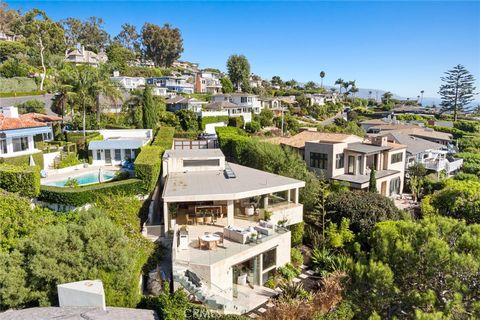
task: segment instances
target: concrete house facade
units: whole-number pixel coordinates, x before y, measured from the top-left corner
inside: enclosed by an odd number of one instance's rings
[[[75,63],[77,65],[85,64],[93,66],[97,66],[102,63],[106,63],[108,60],[106,53],[102,52],[96,53],[92,51],[86,50],[82,45],[80,49],[76,49],[72,51],[67,53],[65,58],[67,62]]]
[[[202,106],[207,103],[194,98],[188,98],[181,96],[175,96],[166,100],[166,106],[168,111],[175,112],[181,110],[188,110],[192,111],[196,113],[202,111]]]
[[[401,194],[403,190],[405,168],[406,146],[388,142],[386,137],[377,137],[368,142],[363,142],[362,138],[353,136],[352,137],[336,143],[320,141],[310,141],[305,143],[305,160],[309,168],[323,174],[328,178],[348,183],[351,188],[356,189],[367,190],[369,185],[370,175],[371,170],[375,170],[377,189],[379,193],[385,196],[395,196]]]
[[[118,76],[114,76],[109,79],[118,83],[124,88],[128,90],[134,90],[140,87],[146,86],[145,85],[145,78],[141,77],[136,77]]]
[[[305,186],[304,182],[227,162],[220,149],[167,150],[163,157],[163,217],[165,232],[173,231],[172,260],[175,285],[181,285],[208,306],[226,313],[245,313],[266,301],[275,292],[262,286],[276,268],[290,262],[291,234],[285,227],[303,221],[303,206],[299,202],[299,189]]]
[[[209,71],[203,71],[196,74],[195,81],[195,93],[203,93],[218,94],[222,92],[222,85],[220,81],[221,74]]]

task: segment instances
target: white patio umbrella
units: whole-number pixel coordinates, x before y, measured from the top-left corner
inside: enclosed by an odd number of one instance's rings
[[[98,179],[99,183],[103,182],[102,181],[103,176],[102,173],[102,168],[99,168]]]
[[[29,165],[31,166],[35,166],[35,162],[32,155],[30,155],[29,160]]]

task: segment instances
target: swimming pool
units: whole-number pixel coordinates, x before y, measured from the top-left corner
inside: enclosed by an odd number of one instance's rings
[[[84,174],[77,176],[70,177],[75,179],[78,181],[79,185],[86,185],[90,184],[99,183],[99,173],[97,172],[92,172]],[[112,180],[115,175],[115,172],[111,171],[102,171],[102,182]],[[43,184],[46,185],[51,186],[64,187],[68,179],[69,178],[61,180],[53,181]]]

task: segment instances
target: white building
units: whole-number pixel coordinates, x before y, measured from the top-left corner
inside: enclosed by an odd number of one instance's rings
[[[256,95],[245,93],[230,93],[228,94],[218,94],[212,96],[211,102],[229,102],[230,104],[223,107],[224,110],[228,111],[229,117],[239,113],[250,113],[252,112],[258,114],[262,111],[262,105],[260,101]]]
[[[222,85],[220,81],[221,74],[209,71],[203,71],[196,74],[195,81],[195,93],[207,93],[216,94],[221,93],[222,89]]]
[[[7,107],[3,107],[0,116],[0,158],[10,158],[34,154],[42,152],[35,147],[35,141],[52,140],[53,136],[52,128],[48,123],[61,120],[61,118],[54,116],[40,115],[33,113],[19,115],[16,107],[11,106]]]
[[[95,66],[97,66],[102,63],[107,63],[108,59],[107,55],[103,52],[96,53],[85,49],[82,45],[80,49],[76,49],[66,54],[66,61],[69,62],[74,63],[77,65],[85,64]]]
[[[227,162],[219,149],[167,150],[163,157],[163,218],[165,231],[173,230],[172,260],[174,280],[208,306],[227,313],[245,313],[266,301],[275,292],[262,286],[277,268],[290,262],[291,232],[281,226],[292,225],[303,221],[303,206],[299,202],[299,189],[305,186],[304,182]]]
[[[166,89],[169,92],[190,94],[194,93],[194,86],[192,77],[188,76],[164,76],[160,77],[147,78],[146,81],[147,84],[152,86]]]
[[[140,148],[148,143],[152,138],[152,129],[127,129],[107,130],[97,130],[103,136],[103,140],[91,141],[88,146],[88,150],[92,153],[92,165],[119,165],[126,160],[134,160],[139,151]]]
[[[166,104],[167,108],[168,111],[175,112],[181,110],[189,110],[194,112],[197,113],[202,111],[202,106],[207,103],[194,98],[188,98],[181,96],[175,96],[166,100]]]
[[[444,171],[449,176],[453,174],[461,168],[463,164],[463,159],[458,159],[449,155],[449,149],[445,145],[434,142],[406,134],[406,133],[393,132],[386,135],[388,140],[399,144],[406,145],[406,169],[416,163],[420,163],[424,165],[426,169],[438,172]]]
[[[136,77],[118,76],[114,76],[109,79],[118,83],[124,88],[128,90],[132,90],[136,89],[140,87],[144,87],[146,82],[144,77]]]

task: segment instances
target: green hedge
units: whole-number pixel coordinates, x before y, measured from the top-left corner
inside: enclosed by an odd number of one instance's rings
[[[49,186],[41,185],[40,190],[39,200],[51,203],[57,203],[75,206],[81,206],[87,203],[94,203],[99,195],[112,194],[138,194],[143,192],[142,187],[142,181],[138,179],[129,179],[127,180],[109,182],[87,186],[74,188]]]
[[[242,129],[235,127],[217,127],[216,130],[218,136],[218,140],[220,148],[227,158],[231,160],[236,158],[237,162],[241,157],[242,151],[251,140]]]
[[[31,154],[14,157],[2,158],[0,158],[0,164],[4,164],[2,163],[20,166],[25,165],[30,165],[29,161],[31,155],[32,156],[35,163],[35,164],[41,168],[43,168],[44,164],[43,157],[43,153],[41,152]]]
[[[34,166],[26,166],[28,165],[19,166],[8,164],[0,164],[0,188],[4,189],[10,192],[18,193],[23,196],[30,197],[36,197],[40,192],[40,171],[38,167]]]
[[[198,131],[176,131],[174,135],[174,138],[184,139],[195,140],[199,137],[197,136],[202,132]]]
[[[171,127],[162,127],[157,130],[154,139],[151,144],[153,146],[157,146],[161,147],[165,150],[171,149],[172,148],[174,133],[175,135],[175,128]]]
[[[14,97],[21,96],[40,95],[45,94],[45,91],[38,91],[38,87],[33,78],[21,77],[15,77],[11,78],[0,78],[0,97]]]
[[[202,130],[204,130],[207,124],[214,123],[223,122],[227,124],[228,124],[229,120],[229,117],[227,116],[209,116],[199,119],[199,126],[200,126]]]
[[[67,132],[66,135],[66,140],[69,142],[73,142],[78,144],[83,142],[84,136],[83,137],[83,132]],[[103,140],[103,136],[98,132],[86,132],[85,139],[87,143],[94,140]]]
[[[146,191],[150,192],[154,190],[158,180],[160,174],[162,161],[162,157],[164,150],[164,148],[157,146],[143,146],[140,152],[135,160],[134,164],[136,177],[143,181],[143,187]]]

